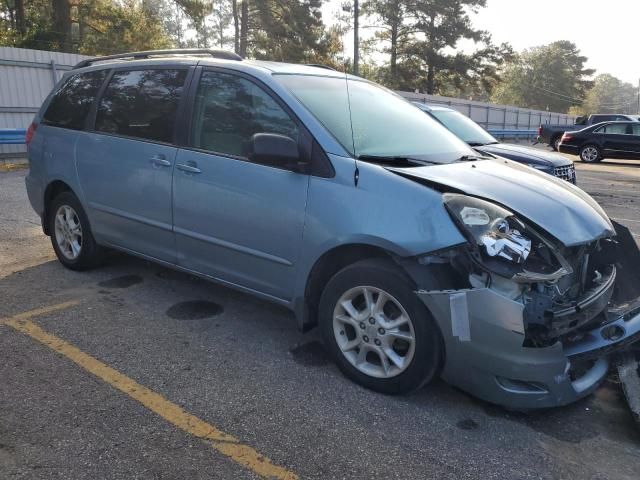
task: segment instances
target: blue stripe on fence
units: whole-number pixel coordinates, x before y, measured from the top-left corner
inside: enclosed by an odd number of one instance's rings
[[[537,136],[537,129],[526,130],[520,129],[488,129],[489,133],[496,136]]]
[[[25,142],[26,129],[0,129],[0,145],[5,144],[24,144]]]

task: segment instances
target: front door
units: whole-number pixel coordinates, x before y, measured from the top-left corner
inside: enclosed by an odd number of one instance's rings
[[[174,224],[179,265],[192,270],[281,299],[287,299],[291,296],[304,224],[309,175],[250,162],[247,155],[250,138],[256,133],[279,133],[299,141],[299,126],[275,98],[260,86],[244,76],[218,71],[203,71],[198,85],[193,108],[189,146],[178,151],[174,176]]]
[[[146,70],[120,70],[114,72],[98,104],[94,129],[81,135],[77,144],[77,169],[82,190],[88,206],[93,229],[96,237],[113,245],[169,262],[175,263],[175,242],[172,230],[172,172],[177,150],[173,143],[175,119],[187,73],[187,69],[150,69]]]

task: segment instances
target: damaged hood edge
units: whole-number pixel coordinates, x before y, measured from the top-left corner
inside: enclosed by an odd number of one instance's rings
[[[519,215],[525,220],[540,227],[568,247],[589,243],[598,239],[615,235],[614,227],[602,208],[585,192],[571,184],[513,162],[501,159],[407,168],[384,167],[390,171],[439,190],[443,190],[475,196],[497,203]]]

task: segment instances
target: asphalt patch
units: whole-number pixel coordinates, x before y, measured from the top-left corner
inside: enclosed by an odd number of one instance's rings
[[[174,304],[166,312],[167,316],[176,320],[200,320],[210,318],[219,315],[224,311],[223,307],[213,302],[200,300],[196,300],[194,301],[187,301]]]
[[[105,281],[99,283],[98,285],[103,288],[114,289],[121,289],[128,288],[132,286],[143,282],[143,278],[138,275],[125,275],[123,276],[115,277]]]
[[[302,344],[290,349],[294,361],[299,364],[306,366],[314,366],[314,367],[327,365],[330,361],[326,351],[321,342],[317,341],[313,341],[303,344]]]
[[[525,425],[535,431],[565,442],[577,444],[585,440],[599,436],[598,426],[585,418],[584,421],[567,421],[568,417],[575,419],[582,416],[590,404],[590,399],[584,399],[567,406],[547,409],[535,410],[528,412],[514,412],[506,410],[501,407],[489,404],[484,404],[483,409],[486,414],[495,418],[502,418]]]
[[[461,420],[455,425],[460,429],[465,430],[474,430],[478,428],[479,424],[475,421],[472,419],[469,418]]]

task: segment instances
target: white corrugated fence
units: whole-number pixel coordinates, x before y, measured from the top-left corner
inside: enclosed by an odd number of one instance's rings
[[[27,128],[38,109],[57,81],[61,78],[65,71],[69,70],[86,56],[64,53],[5,47],[0,47],[0,129],[7,128]],[[20,156],[26,151],[24,145],[0,145],[0,157]]]

